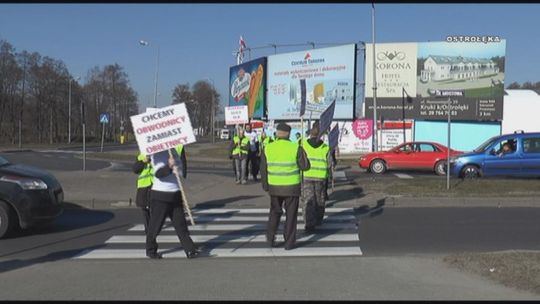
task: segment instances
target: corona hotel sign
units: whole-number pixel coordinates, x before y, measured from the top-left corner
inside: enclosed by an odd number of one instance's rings
[[[376,52],[376,69],[377,91],[377,97],[402,97],[402,87],[408,92],[416,92],[417,48],[417,43],[403,43],[401,44],[376,44],[375,50]],[[373,44],[366,44],[366,69],[365,96],[373,98],[373,71],[371,67],[373,66]]]
[[[446,120],[446,112],[437,96],[439,91],[463,91],[461,96],[452,96],[451,120],[486,121],[502,121],[503,109],[506,41],[501,39],[496,41],[476,42],[455,42],[385,43],[375,44],[375,65],[377,89],[377,107],[378,119],[389,119]],[[365,117],[373,117],[373,44],[366,44],[365,87]]]

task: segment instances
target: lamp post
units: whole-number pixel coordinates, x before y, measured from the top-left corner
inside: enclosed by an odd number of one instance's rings
[[[73,80],[74,79],[70,78],[69,83],[69,93],[68,112],[68,144],[71,144],[71,84]],[[74,80],[77,81],[82,77],[79,76]]]
[[[156,45],[157,47],[156,69],[155,75],[155,79],[154,98],[154,108],[157,108],[157,91],[158,81],[159,63],[160,49],[159,45]],[[142,40],[140,40],[139,43],[140,45],[145,46],[149,46],[149,42]]]
[[[215,122],[215,102],[214,97],[215,87],[213,79],[209,77],[206,78],[212,82],[212,90],[211,109],[212,113],[211,114],[211,129],[212,139],[212,143],[215,144],[215,139],[214,128]]]

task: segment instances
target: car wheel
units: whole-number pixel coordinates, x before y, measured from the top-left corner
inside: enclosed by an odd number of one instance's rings
[[[387,170],[385,162],[382,160],[378,159],[373,161],[372,161],[370,165],[370,171],[373,173],[378,174],[382,174]]]
[[[479,168],[473,165],[468,165],[464,167],[461,174],[463,178],[467,178],[472,179],[480,177],[480,172]]]
[[[445,160],[441,160],[436,163],[434,169],[436,174],[440,176],[445,175],[446,173],[446,162]]]
[[[0,201],[0,239],[1,239],[8,235],[14,229],[12,229],[15,221],[15,217],[14,217],[10,207],[4,202]]]

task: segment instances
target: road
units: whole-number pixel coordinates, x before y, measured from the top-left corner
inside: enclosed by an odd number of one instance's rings
[[[194,260],[187,260],[174,233],[167,223],[158,240],[164,259],[155,262],[144,257],[144,235],[140,211],[135,208],[82,208],[70,203],[64,213],[51,226],[21,231],[11,238],[0,240],[0,299],[79,300],[262,300],[396,300],[539,299],[540,296],[508,288],[450,268],[441,261],[446,254],[468,251],[478,252],[517,249],[540,250],[538,241],[540,208],[395,208],[383,199],[369,204],[358,204],[350,180],[356,172],[340,171],[336,192],[331,194],[325,223],[312,235],[303,234],[303,218],[299,217],[298,248],[286,252],[281,247],[269,249],[263,241],[268,212],[268,197],[257,183],[251,182],[243,187],[234,185],[231,167],[200,163],[190,165],[186,185],[196,224],[190,227],[192,238],[203,247],[204,256]],[[72,170],[81,161],[64,153],[49,153],[26,152],[1,154],[13,159],[42,167],[61,177],[67,200],[75,198],[73,191],[82,198],[100,194],[104,196],[132,195],[135,176],[129,170],[129,164],[114,166],[107,162],[92,164],[92,170],[84,174]],[[68,167],[58,169],[60,162]],[[400,178],[389,174],[388,178]]]

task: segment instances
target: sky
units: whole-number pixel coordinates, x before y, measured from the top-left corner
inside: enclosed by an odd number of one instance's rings
[[[211,79],[221,96],[222,103],[228,100],[229,67],[237,63],[232,53],[238,49],[239,36],[243,35],[249,48],[273,44],[295,44],[313,41],[320,48],[326,43],[348,43],[361,41],[372,42],[371,4],[243,4],[0,4],[0,39],[7,40],[18,50],[37,51],[43,55],[63,60],[74,77],[81,76],[84,84],[88,70],[93,67],[117,63],[125,68],[132,86],[137,92],[142,110],[153,104],[157,46],[160,50],[158,82],[158,107],[171,104],[173,88],[178,84],[193,83],[199,80]],[[443,41],[450,35],[481,35],[498,36],[506,41],[506,68],[505,83],[532,81],[540,81],[540,37],[535,31],[540,28],[540,4],[376,4],[376,43]],[[274,48],[251,50],[251,59],[274,54]],[[276,52],[281,53],[310,49],[309,45],[295,47],[278,47]],[[140,46],[139,40],[149,41],[149,46]],[[246,53],[245,62],[250,58]]]

